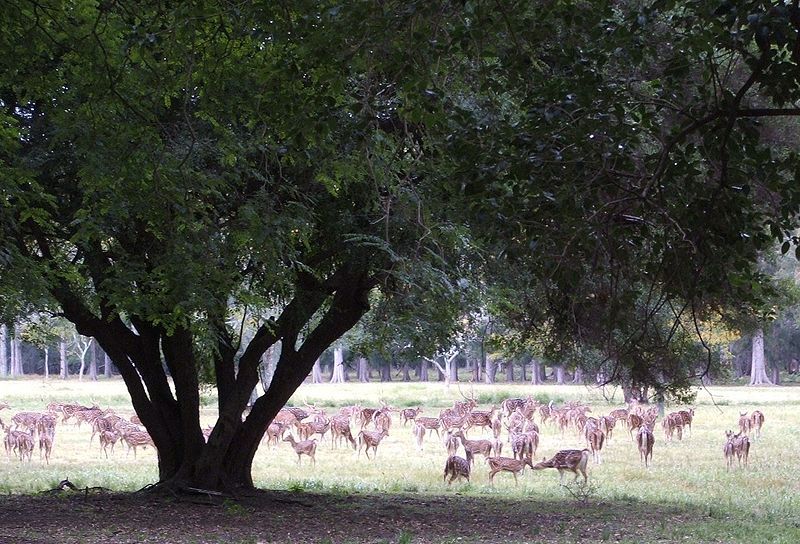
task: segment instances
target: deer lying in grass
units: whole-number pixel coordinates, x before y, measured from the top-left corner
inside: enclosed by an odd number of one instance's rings
[[[362,446],[368,459],[369,459],[369,449],[373,448],[373,460],[377,453],[377,448],[383,438],[388,435],[388,431],[384,430],[379,432],[375,431],[361,431],[358,436],[358,456],[360,457]]]
[[[755,433],[755,437],[759,439],[761,432],[765,419],[764,415],[760,410],[756,410],[751,413],[750,418],[750,427]]]
[[[445,465],[443,481],[447,479],[449,474],[451,480],[447,481],[449,486],[453,481],[458,478],[465,478],[469,483],[470,479],[470,463],[465,459],[456,455],[452,455],[448,457]]]
[[[640,459],[644,462],[646,467],[648,466],[648,457],[651,463],[652,461],[652,456],[655,439],[653,431],[646,425],[640,427],[637,436],[637,443],[640,454]]]
[[[305,440],[297,442],[291,433],[282,440],[290,443],[298,457],[298,464],[301,464],[301,455],[306,455],[310,457],[313,465],[315,465],[315,455],[317,444],[316,439]]]
[[[584,485],[588,480],[588,476],[586,470],[590,454],[587,448],[582,450],[562,450],[556,453],[551,459],[542,461],[531,467],[535,470],[540,470],[548,468],[554,468],[558,470],[560,477],[560,484],[563,485],[564,473],[568,471],[575,473],[575,482],[577,480],[579,473],[583,475],[584,479]]]
[[[527,458],[523,459],[517,459],[505,457],[488,457],[486,460],[490,468],[489,478],[492,485],[494,476],[499,472],[510,472],[514,477],[515,485],[518,485],[518,481],[517,474],[523,472],[526,465],[534,468],[531,460]]]

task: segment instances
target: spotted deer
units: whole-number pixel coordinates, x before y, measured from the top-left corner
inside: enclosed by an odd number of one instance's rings
[[[450,431],[446,431],[443,440],[445,448],[449,456],[454,456],[459,448],[460,443],[458,438]],[[470,457],[468,454],[468,460]]]
[[[751,429],[751,421],[746,412],[740,412],[739,425],[739,434],[748,435]]]
[[[426,431],[425,427],[419,423],[415,421],[413,424],[412,434],[414,438],[416,444],[419,451],[423,451],[423,442],[425,437]]]
[[[298,464],[301,464],[301,456],[305,455],[311,458],[312,464],[315,464],[315,454],[317,446],[317,441],[315,439],[296,441],[293,435],[289,433],[282,441],[289,442],[298,457]]]
[[[661,423],[665,433],[665,438],[668,442],[673,440],[673,436],[677,434],[678,440],[682,440],[683,422],[683,418],[679,412],[674,412],[667,415]]]
[[[730,430],[726,432],[726,437],[731,444],[738,460],[739,466],[747,467],[748,463],[750,446],[750,442],[748,437],[741,434],[741,432],[735,435]]]
[[[633,432],[639,430],[642,426],[644,422],[642,416],[632,413],[630,413],[627,418],[627,424],[629,433],[633,438]]]
[[[600,426],[600,430],[605,434],[607,441],[611,441],[613,431],[617,420],[611,416],[600,416],[599,419]]]
[[[34,440],[32,435],[25,431],[13,430],[7,430],[5,438],[5,447],[7,455],[10,459],[11,452],[23,462],[26,458],[30,463],[34,446]]]
[[[601,464],[601,451],[604,445],[605,439],[605,435],[600,428],[595,428],[588,431],[586,437],[593,457],[593,461],[597,464]]]
[[[527,458],[523,459],[519,459],[497,456],[499,457],[488,457],[486,460],[490,468],[489,479],[491,484],[493,485],[493,477],[499,472],[510,472],[514,477],[515,485],[518,485],[518,479],[517,474],[523,472],[526,465],[534,468],[531,460]]]
[[[366,456],[369,460],[369,449],[373,448],[373,459],[377,454],[377,448],[381,441],[389,434],[384,430],[382,431],[361,431],[358,436],[358,457],[359,456],[363,447]]]
[[[401,421],[404,427],[408,421],[414,421],[417,416],[424,410],[419,406],[415,408],[407,408],[400,411],[400,415]]]
[[[441,422],[438,418],[428,417],[417,417],[415,420],[416,423],[420,425],[427,430],[429,435],[435,430],[437,437],[441,437],[439,430],[441,426]]]
[[[681,417],[683,422],[683,426],[688,429],[690,435],[691,433],[691,429],[695,412],[694,408],[690,408],[687,410],[682,410],[678,412]]]
[[[564,476],[565,472],[571,472],[575,474],[575,482],[580,474],[584,476],[584,485],[588,480],[588,476],[586,470],[590,454],[588,449],[582,450],[562,450],[556,453],[551,459],[542,461],[531,467],[535,470],[542,470],[548,468],[554,468],[558,470],[560,477],[560,484],[563,485]]]
[[[338,446],[343,440],[349,443],[355,451],[357,446],[356,442],[352,435],[350,427],[350,417],[343,415],[336,415],[331,420],[332,448],[334,445]]]
[[[490,457],[493,445],[492,441],[483,439],[471,440],[466,439],[462,431],[459,430],[452,435],[459,438],[463,447],[467,455],[467,459],[471,461],[476,454],[480,453],[486,458]]]
[[[726,431],[726,441],[723,448],[723,451],[726,462],[726,470],[730,470],[732,468],[733,464],[736,454],[732,431]]]
[[[755,437],[759,439],[761,432],[765,419],[764,415],[760,410],[756,410],[751,413],[750,418],[750,429],[755,433]]]
[[[136,458],[137,452],[137,447],[145,448],[149,446],[154,447],[154,443],[149,434],[145,431],[132,431],[123,436],[124,440],[128,447],[126,458],[132,449],[134,453],[134,457]]]
[[[113,453],[115,445],[120,438],[120,434],[113,430],[109,430],[105,431],[102,431],[99,436],[99,440],[101,448],[105,455],[108,460],[109,448],[112,454]]]
[[[450,455],[447,459],[445,466],[443,480],[446,480],[449,475],[450,479],[447,485],[451,485],[454,480],[458,478],[465,478],[469,483],[471,470],[470,463],[465,459],[455,455]]]
[[[636,439],[637,441],[638,449],[640,453],[640,458],[644,463],[647,468],[648,465],[648,457],[652,463],[652,456],[655,439],[653,432],[648,426],[644,425],[639,428]]]

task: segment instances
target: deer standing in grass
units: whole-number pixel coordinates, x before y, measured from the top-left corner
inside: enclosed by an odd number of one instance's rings
[[[751,413],[750,418],[750,427],[755,433],[755,437],[759,439],[761,432],[765,419],[764,415],[760,410],[756,410]]]
[[[417,416],[423,411],[421,407],[417,406],[419,407],[413,408],[407,408],[400,411],[401,421],[404,427],[408,421],[414,421]]]
[[[648,467],[648,457],[651,463],[652,461],[652,455],[655,438],[653,432],[648,426],[645,425],[640,427],[637,436],[637,443],[640,454],[640,459],[644,462],[646,467]]]
[[[301,464],[301,456],[305,455],[311,458],[312,464],[315,465],[315,455],[317,444],[316,439],[305,440],[297,442],[291,433],[282,440],[290,443],[298,457],[298,464]]]
[[[598,427],[587,431],[586,436],[593,457],[593,461],[597,464],[601,464],[601,451],[604,445],[605,439],[605,434]]]
[[[746,412],[740,412],[739,425],[739,434],[746,435],[750,433],[751,427],[751,421]]]
[[[458,478],[465,478],[469,483],[470,479],[470,463],[465,459],[455,455],[448,456],[445,466],[443,480],[446,480],[449,475],[451,479],[447,482],[449,486],[453,481]]]
[[[483,439],[471,440],[466,439],[462,431],[459,430],[452,435],[461,439],[461,443],[467,455],[467,459],[471,461],[478,452],[487,458],[491,455],[493,445],[492,441]]]
[[[726,451],[726,459],[727,457],[727,450],[730,444],[738,460],[740,468],[743,463],[746,468],[748,465],[750,443],[749,438],[741,433],[734,435],[732,431],[728,430],[726,433],[727,442],[725,447]],[[732,459],[728,461],[732,465]]]
[[[542,470],[548,468],[554,468],[558,470],[560,477],[560,484],[563,485],[564,476],[565,472],[574,472],[576,482],[579,474],[583,475],[584,479],[584,485],[588,480],[588,476],[586,470],[590,454],[588,449],[582,450],[562,450],[558,452],[549,460],[544,460],[531,467],[535,470]]]
[[[385,429],[379,432],[373,431],[361,431],[358,436],[358,456],[360,456],[362,446],[368,459],[369,459],[369,449],[373,448],[373,460],[377,453],[377,448],[383,438],[389,434]]]
[[[505,457],[488,457],[486,460],[490,468],[489,478],[492,485],[494,476],[499,472],[510,472],[514,477],[515,485],[518,485],[518,481],[517,474],[523,472],[526,465],[527,465],[534,469],[532,462],[529,458],[521,459],[517,459]]]

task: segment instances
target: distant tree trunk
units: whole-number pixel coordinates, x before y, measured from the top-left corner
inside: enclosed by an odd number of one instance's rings
[[[773,385],[766,373],[766,369],[764,353],[764,344],[763,329],[759,328],[755,333],[752,340],[752,361],[750,385]]]
[[[514,370],[514,364],[513,360],[509,360],[506,364],[506,378],[507,382],[511,383],[515,381]]]
[[[485,357],[485,370],[484,375],[485,379],[485,383],[490,384],[495,384],[495,377],[497,370],[497,366],[491,357]]]
[[[8,340],[7,326],[4,324],[0,326],[0,377],[7,377],[9,369],[8,368],[7,346]]]
[[[531,385],[540,385],[543,383],[542,376],[542,366],[540,362],[534,358],[531,361]]]
[[[97,381],[97,348],[96,343],[92,343],[90,350],[89,378],[93,381]]]
[[[66,353],[67,345],[65,341],[62,338],[59,343],[59,351],[60,373],[60,378],[65,380],[68,379],[68,368],[67,357]]]
[[[459,381],[458,374],[458,366],[457,361],[454,359],[449,362],[446,369],[449,373],[449,378],[448,382],[450,383]]]
[[[583,384],[584,382],[583,372],[581,368],[579,366],[575,371],[572,383],[575,384]]]
[[[420,362],[419,378],[420,382],[429,382],[428,367],[428,361],[423,358]]]
[[[776,366],[772,368],[772,381],[773,385],[780,385],[780,367]]]
[[[315,384],[319,384],[323,382],[322,370],[320,361],[318,358],[314,363],[312,370],[312,377],[311,381]]]
[[[392,382],[391,373],[392,368],[391,366],[391,362],[386,362],[385,364],[381,365],[380,370],[381,378],[381,382]]]
[[[523,383],[527,381],[527,374],[526,365],[523,359],[521,362],[521,380]]]
[[[472,381],[476,383],[480,382],[481,378],[481,361],[476,358],[471,360]]]
[[[110,358],[107,353],[103,352],[104,362],[104,374],[106,378],[110,379],[112,376],[112,363]]]
[[[340,346],[334,349],[334,365],[331,380],[330,378],[330,383],[342,383],[345,381],[344,376],[344,369],[343,350]]]
[[[369,360],[365,357],[358,357],[358,380],[363,383],[368,383],[370,380],[370,373]]]
[[[404,361],[402,366],[403,380],[404,382],[408,382],[411,381],[408,362]]]
[[[45,345],[43,349],[44,353],[44,377],[45,379],[49,378],[49,348]]]
[[[556,384],[559,385],[564,385],[565,375],[565,370],[563,365],[559,365],[555,367],[556,379]]]
[[[20,326],[15,324],[14,327],[14,337],[12,340],[12,376],[23,376],[24,372],[21,351],[21,331]]]

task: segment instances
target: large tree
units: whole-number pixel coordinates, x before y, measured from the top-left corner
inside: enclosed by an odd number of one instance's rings
[[[785,103],[796,101],[797,1],[780,13],[768,12],[767,2],[725,2],[712,14],[703,2],[657,2],[637,12],[620,2],[311,2],[183,2],[169,8],[160,2],[121,3],[68,0],[17,0],[0,17],[0,149],[1,157],[2,301],[22,298],[51,306],[100,344],[124,378],[136,410],[158,447],[160,480],[168,485],[251,486],[250,464],[268,422],[308,374],[320,354],[365,316],[371,301],[417,300],[426,304],[437,331],[456,328],[456,301],[469,282],[504,283],[529,319],[562,347],[566,338],[586,343],[650,380],[645,352],[665,359],[657,348],[666,342],[652,316],[711,308],[758,301],[761,279],[754,266],[758,252],[793,229],[799,192],[788,182],[797,168],[794,154],[772,155],[751,119],[797,113]],[[199,426],[200,377],[211,379],[219,392],[219,419],[206,445]],[[280,344],[280,354],[267,390],[242,422],[265,351]],[[259,323],[248,342],[233,318]],[[769,104],[750,104],[756,84]],[[642,341],[653,349],[636,352]]]

